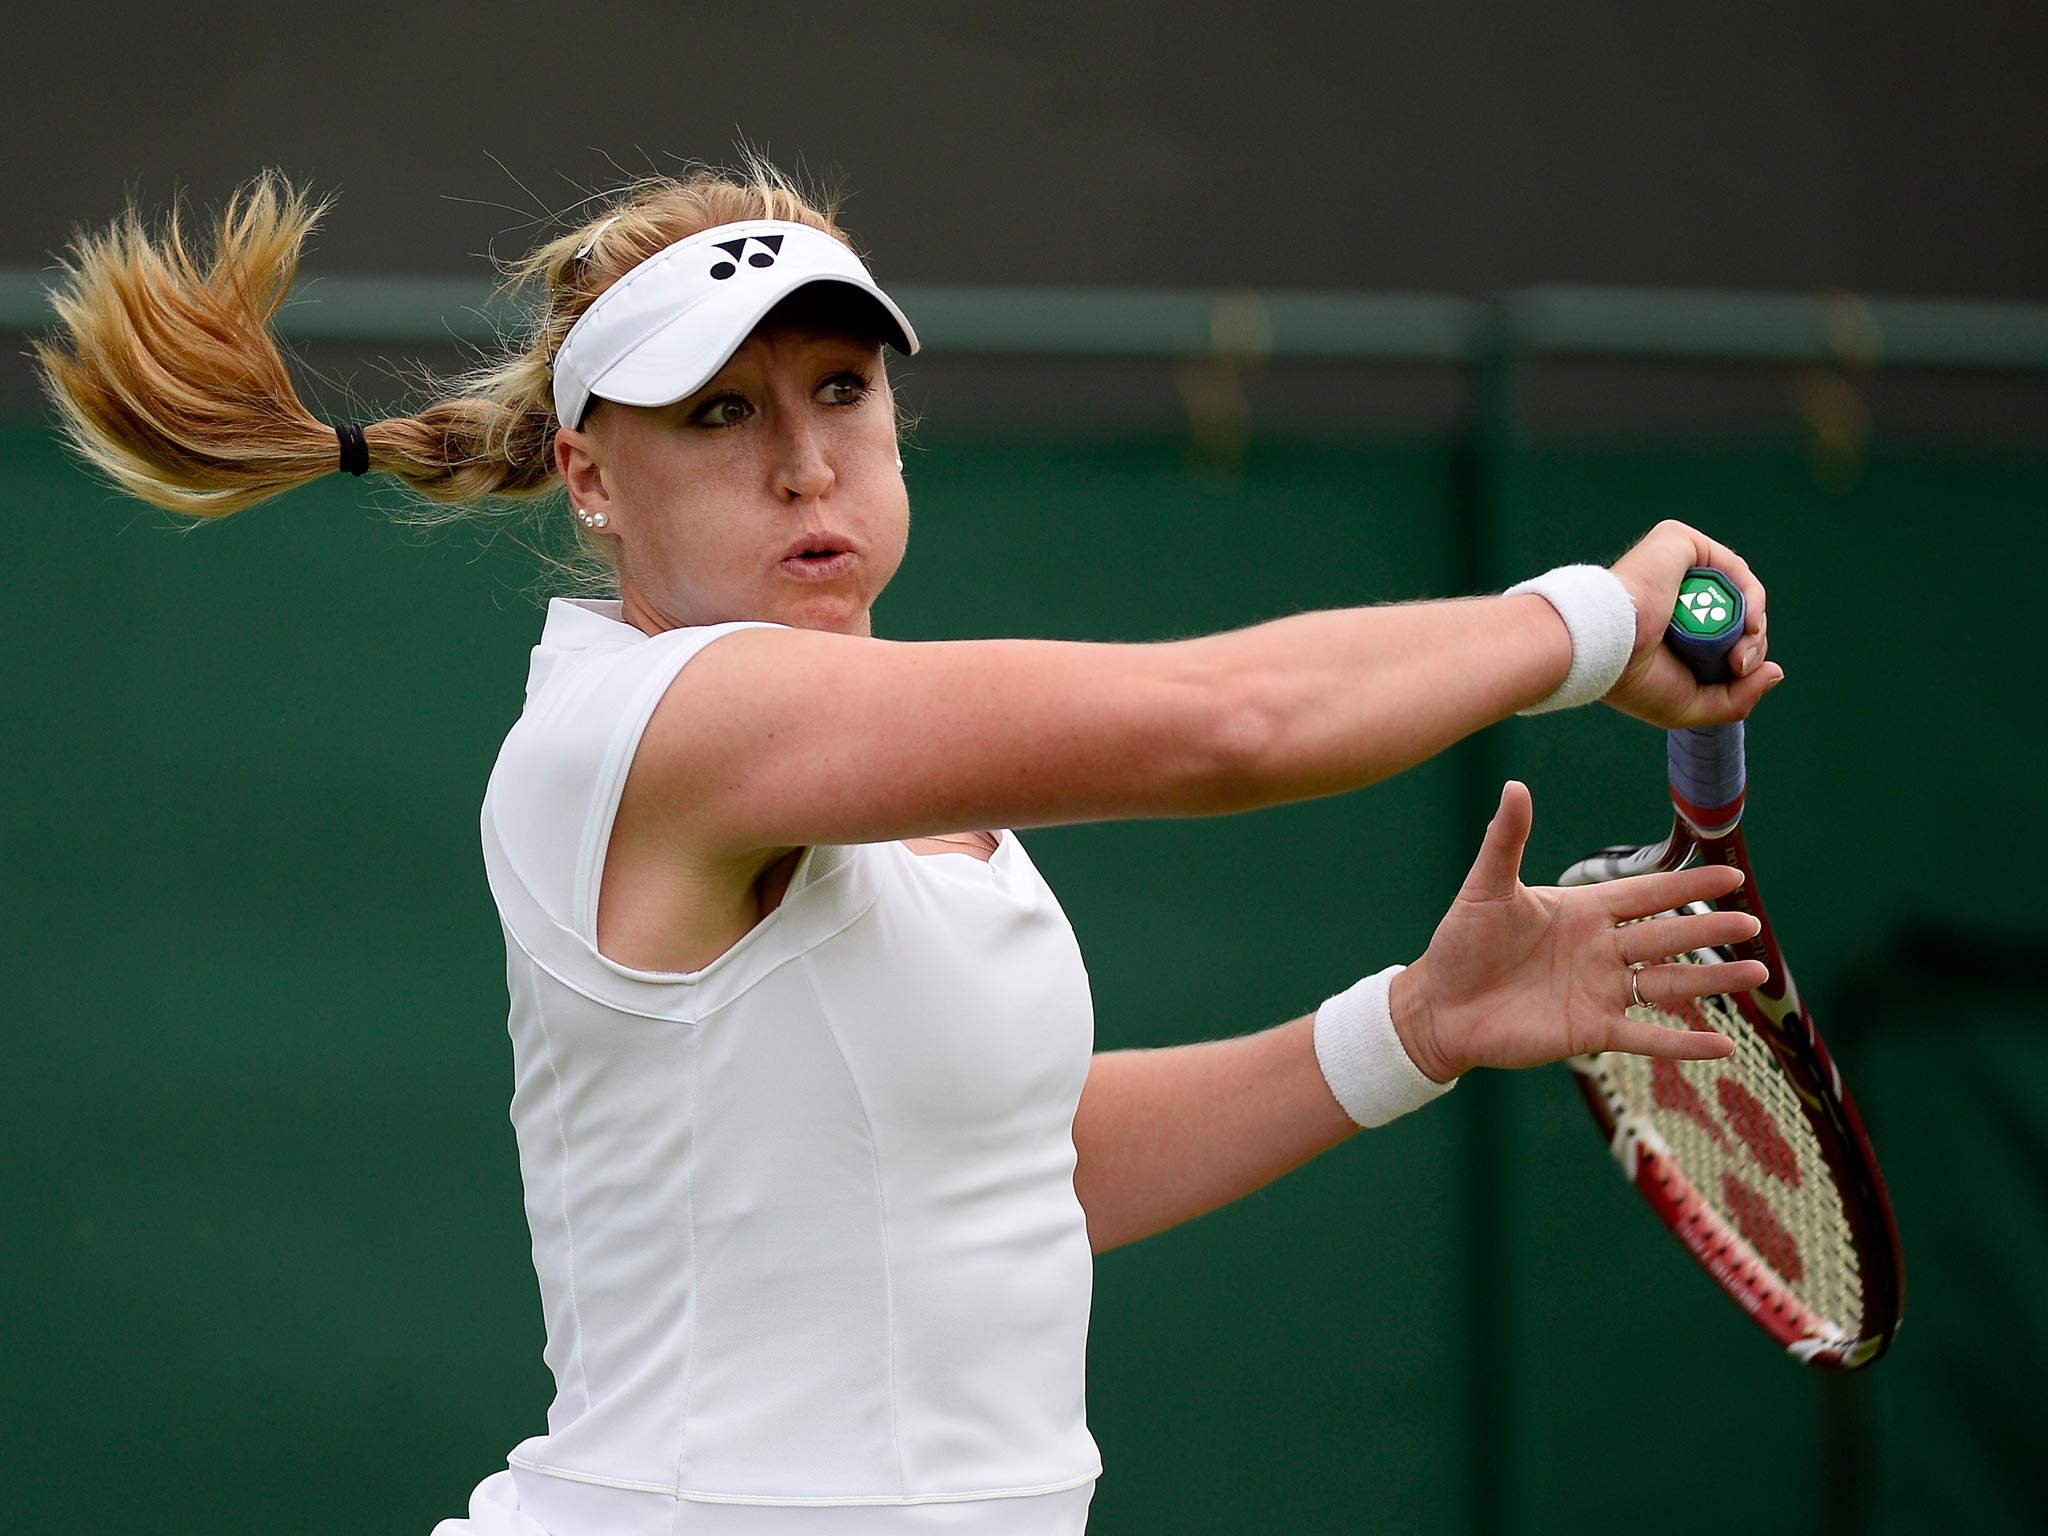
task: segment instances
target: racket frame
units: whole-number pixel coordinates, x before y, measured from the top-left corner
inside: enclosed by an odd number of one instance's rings
[[[1678,1167],[1667,1145],[1611,1088],[1599,1054],[1571,1060],[1574,1079],[1626,1177],[1716,1283],[1794,1358],[1819,1368],[1846,1371],[1868,1366],[1887,1351],[1902,1319],[1903,1264],[1896,1226],[1872,1148],[1852,1098],[1794,983],[1764,908],[1741,829],[1742,794],[1710,813],[1690,804],[1673,788],[1674,826],[1661,844],[1606,849],[1573,866],[1559,883],[1572,885],[1682,869],[1696,862],[1725,864],[1744,871],[1744,883],[1728,896],[1687,910],[1739,910],[1758,919],[1756,937],[1706,953],[1716,958],[1761,960],[1770,978],[1751,992],[1725,994],[1725,1002],[1755,1031],[1786,1073],[1838,1191],[1859,1263],[1864,1311],[1853,1332],[1841,1332],[1810,1310]]]

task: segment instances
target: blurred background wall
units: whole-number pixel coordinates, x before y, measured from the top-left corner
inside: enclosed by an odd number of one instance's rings
[[[1770,901],[1886,1163],[1909,1259],[1909,1322],[1893,1355],[1865,1377],[1818,1379],[1773,1354],[1615,1179],[1561,1071],[1484,1079],[1231,1209],[1100,1261],[1089,1398],[1107,1463],[1094,1530],[1486,1532],[1586,1529],[2038,1529],[2048,1508],[2022,1433],[2047,1356],[2048,1056],[2041,1043],[2038,603],[2031,555],[2048,501],[2048,216],[2048,17],[2020,4],[1722,6],[1711,15],[1600,3],[1567,7],[799,6],[87,7],[11,19],[16,81],[0,102],[12,194],[0,265],[18,301],[74,225],[185,188],[204,206],[265,163],[340,194],[308,272],[474,283],[588,192],[680,157],[730,158],[736,136],[855,193],[845,213],[886,283],[923,289],[954,338],[899,371],[915,411],[913,556],[877,616],[891,635],[1174,636],[1330,605],[1494,589],[1563,559],[1609,559],[1659,516],[1684,516],[1748,553],[1773,587],[1773,646],[1791,675],[1753,725],[1753,835]],[[395,527],[388,493],[336,482],[190,535],[90,483],[56,448],[18,345],[0,367],[9,744],[0,822],[9,1056],[0,1129],[0,1531],[425,1531],[539,1424],[548,1396],[509,1125],[501,953],[474,841],[483,778],[518,699],[547,581],[509,542]],[[1537,878],[1607,840],[1662,832],[1657,739],[1591,710],[1508,725],[1369,793],[1222,822],[1063,829],[1028,837],[1088,955],[1103,1046],[1160,1044],[1264,1027],[1423,944],[1463,871],[1503,775],[1533,785]],[[1454,341],[1367,360],[1150,345],[1107,357],[967,341],[1024,302],[1139,311],[1128,289],[1192,290],[1218,332],[1257,294],[1391,293],[1383,325],[1443,314]],[[1719,291],[1652,347],[1536,346],[1545,306],[1488,299],[1560,284]],[[306,392],[336,410],[399,398],[405,359],[458,360],[418,331],[305,344]],[[1900,345],[1899,315],[1964,338],[1937,368]],[[1999,306],[1887,309],[1883,295]],[[1749,325],[1789,343],[1717,346]]]
[[[605,0],[566,9],[364,0],[345,15],[229,0],[195,20],[173,8],[92,4],[12,18],[18,80],[4,106],[13,175],[0,263],[38,262],[75,220],[112,210],[124,185],[218,195],[257,164],[278,163],[347,198],[320,251],[333,270],[467,272],[470,254],[626,169],[727,152],[737,130],[788,162],[846,175],[857,228],[894,281],[1479,289],[1566,280],[2017,297],[2044,293],[2048,235],[2039,220],[2048,19],[2025,3],[1724,4],[1705,11],[1617,2],[1504,7],[1464,0],[1402,6],[1051,3],[1012,7],[924,2],[832,10],[785,0],[657,8]]]

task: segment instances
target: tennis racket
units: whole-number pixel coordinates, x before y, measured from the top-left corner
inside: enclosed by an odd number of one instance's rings
[[[1731,907],[1756,917],[1762,930],[1749,942],[1675,957],[1694,964],[1755,958],[1767,965],[1771,979],[1753,991],[1630,1010],[1631,1016],[1678,1029],[1716,1030],[1736,1041],[1736,1052],[1722,1061],[1680,1062],[1607,1051],[1570,1060],[1577,1084],[1624,1174],[1710,1276],[1798,1361],[1838,1371],[1865,1367],[1885,1353],[1903,1317],[1903,1268],[1895,1224],[1873,1152],[1843,1080],[1797,990],[1761,899],[1741,827],[1746,780],[1744,723],[1669,731],[1668,780],[1676,815],[1670,835],[1657,845],[1609,847],[1570,867],[1559,883],[1574,886],[1710,862],[1737,866],[1747,878],[1732,895],[1681,909],[1692,914]],[[1736,585],[1719,571],[1694,567],[1683,583],[1666,640],[1704,683],[1729,678],[1728,654],[1743,632],[1745,605]]]

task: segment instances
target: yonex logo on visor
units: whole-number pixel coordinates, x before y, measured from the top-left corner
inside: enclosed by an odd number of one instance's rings
[[[899,308],[876,284],[857,256],[834,236],[806,225],[774,219],[720,225],[671,245],[638,264],[595,300],[566,336],[552,367],[556,416],[564,426],[579,426],[592,398],[639,406],[669,405],[701,389],[734,354],[769,311],[791,293],[812,283],[830,282],[854,289],[871,302],[875,334],[908,356],[917,350],[917,337]]]
[[[710,267],[710,276],[715,280],[727,280],[738,270],[735,264],[743,257],[748,238],[719,242],[716,248],[731,254],[732,262],[719,262]],[[755,242],[765,248],[746,258],[749,265],[756,268],[772,267],[783,242],[783,235],[753,237]]]

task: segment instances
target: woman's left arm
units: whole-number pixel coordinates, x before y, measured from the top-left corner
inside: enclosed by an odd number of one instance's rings
[[[1518,875],[1534,812],[1525,786],[1510,782],[1464,884],[1421,958],[1392,978],[1385,993],[1390,1038],[1357,1042],[1357,1051],[1404,1052],[1398,1071],[1441,1084],[1476,1066],[1525,1067],[1591,1051],[1617,1050],[1682,1059],[1726,1057],[1734,1043],[1717,1033],[1670,1030],[1626,1016],[1635,995],[1662,1006],[1689,997],[1754,988],[1768,978],[1764,965],[1752,960],[1705,965],[1657,963],[1689,950],[1737,942],[1756,933],[1756,919],[1730,910],[1683,917],[1654,915],[1727,894],[1740,883],[1740,872],[1719,864],[1574,888],[1526,888]],[[1162,1231],[1252,1192],[1347,1138],[1359,1128],[1326,1077],[1316,1039],[1316,1014],[1253,1035],[1172,1048],[1101,1053],[1093,1059],[1074,1120],[1075,1185],[1097,1253]],[[1357,1019],[1334,1001],[1318,1012],[1340,1014],[1348,1030]]]
[[[1242,1197],[1344,1140],[1359,1129],[1337,1102],[1319,1067],[1313,1041],[1313,1014],[1254,1035],[1161,1049],[1102,1052],[1092,1062],[1072,1129],[1077,1155],[1075,1187],[1087,1219],[1091,1247],[1096,1253],[1154,1234]]]

